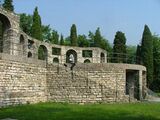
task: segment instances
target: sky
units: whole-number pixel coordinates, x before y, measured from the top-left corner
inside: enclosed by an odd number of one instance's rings
[[[99,27],[103,36],[108,39],[110,43],[113,43],[114,37],[117,31],[121,31],[125,33],[127,40],[127,45],[136,45],[140,43],[145,24],[147,24],[153,34],[160,34],[160,0],[14,0],[15,12],[18,13],[22,13],[33,14],[34,8],[38,6],[40,16],[43,24],[48,25],[50,24],[51,28],[55,29],[61,34],[63,34],[66,38],[70,33],[70,28],[72,24],[76,24],[78,34],[83,34],[88,35],[89,30],[93,32]]]

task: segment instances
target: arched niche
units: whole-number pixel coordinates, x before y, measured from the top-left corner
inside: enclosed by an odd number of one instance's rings
[[[40,45],[38,49],[38,59],[43,60],[47,60],[48,55],[48,51],[46,47],[44,45]]]
[[[70,63],[70,62],[69,58],[71,54],[72,54],[74,58],[74,62],[77,63],[77,52],[75,50],[71,49],[67,51],[66,54],[66,63]]]

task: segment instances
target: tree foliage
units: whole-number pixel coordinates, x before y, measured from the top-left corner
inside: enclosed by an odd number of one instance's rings
[[[33,18],[33,23],[31,29],[31,35],[32,37],[42,41],[43,40],[42,37],[42,31],[41,22],[41,18],[38,12],[38,7],[36,7],[34,11]]]
[[[81,47],[89,47],[89,42],[87,38],[87,36],[83,35],[78,35],[78,46]]]
[[[60,45],[64,45],[64,38],[62,34],[61,33],[60,41]]]
[[[59,35],[57,31],[56,30],[52,30],[51,37],[50,43],[51,42],[53,44],[59,44]]]
[[[73,24],[70,31],[70,35],[71,45],[73,46],[77,46],[78,45],[77,38],[77,31],[76,26],[77,25]]]
[[[52,35],[52,28],[51,30],[50,25],[42,25],[42,36],[44,41],[46,42],[50,42],[52,38],[51,39]]]
[[[20,14],[20,26],[21,28],[26,34],[31,35],[31,29],[33,22],[32,18],[33,20],[33,16],[32,15],[28,15],[24,13],[22,14]]]
[[[127,63],[131,63],[135,64],[136,62],[136,46],[134,46],[130,45],[126,47],[127,61]]]
[[[97,29],[94,36],[94,47],[101,47],[102,38],[100,30],[100,28],[97,28]]]
[[[124,33],[120,31],[116,32],[116,34],[114,39],[113,54],[113,58],[115,58],[111,61],[121,63],[126,62],[126,38]]]
[[[13,13],[14,9],[13,2],[12,0],[4,0],[4,3],[2,4],[3,8],[9,11],[12,11]]]
[[[95,33],[94,33],[90,31],[89,32],[88,37],[90,38],[88,39],[90,47],[98,47],[103,49],[109,52],[110,52],[112,48],[111,47],[107,39],[106,39],[101,35],[100,28],[97,28]]]
[[[142,38],[141,53],[143,65],[146,66],[147,70],[147,83],[148,87],[151,87],[151,83],[153,82],[153,42],[152,35],[148,26],[146,25],[145,25],[143,34]]]
[[[156,35],[154,35],[153,38],[153,62],[154,68],[153,66],[154,70],[154,74],[153,78],[154,78],[152,83],[151,84],[152,91],[153,90],[156,92],[160,92],[160,37],[159,37]]]

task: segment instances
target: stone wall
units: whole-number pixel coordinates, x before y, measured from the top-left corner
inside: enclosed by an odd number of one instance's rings
[[[8,55],[9,54],[0,54],[0,106],[4,106],[17,104],[36,103],[41,101],[43,102],[50,101],[59,102],[82,103],[101,103],[112,102],[126,102],[130,101],[130,96],[125,94],[126,86],[126,71],[138,71],[138,73],[145,73],[146,69],[145,67],[139,65],[119,64],[113,64],[109,63],[103,64],[96,64],[92,63],[88,64],[83,64],[77,63],[74,67],[72,71],[70,68],[70,64],[62,65],[64,64],[47,64],[43,61],[38,60],[34,59],[29,59],[24,57]],[[140,93],[140,97],[143,97],[144,93],[144,89],[146,83],[145,74],[139,74]]]
[[[20,62],[5,60],[0,59],[0,107],[5,106],[17,104],[36,103],[42,101],[46,101],[47,97],[46,96],[46,68],[42,65],[32,64],[30,63]]]
[[[47,70],[47,82],[48,96],[48,100],[58,102],[63,102],[84,103],[91,103],[104,102],[102,103],[109,102],[127,102],[131,100],[131,98],[130,99],[128,94],[127,96],[125,92],[126,88],[126,70],[125,66],[129,66],[128,65],[108,64],[78,64],[74,67],[73,71],[71,71],[69,65],[66,67],[62,65],[48,65]],[[137,67],[137,69],[141,70],[145,69],[141,66],[136,66],[136,65],[132,67]],[[133,101],[135,99],[133,98],[132,98]]]

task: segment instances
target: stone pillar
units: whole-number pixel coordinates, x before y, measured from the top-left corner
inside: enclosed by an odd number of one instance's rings
[[[145,99],[147,92],[147,82],[146,75],[146,71],[143,71],[142,74],[142,95],[144,99]]]
[[[142,96],[142,91],[143,81],[142,74],[142,70],[140,70],[138,76],[139,74],[139,98],[141,101],[143,97]]]

